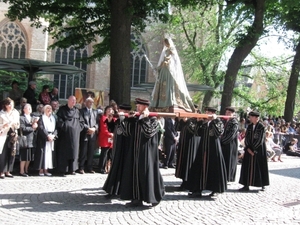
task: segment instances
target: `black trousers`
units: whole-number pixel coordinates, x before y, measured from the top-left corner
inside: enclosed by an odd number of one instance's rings
[[[87,138],[87,140],[85,141],[81,141],[80,145],[79,160],[79,169],[82,170],[87,169],[85,170],[91,171],[93,167],[93,159],[94,153],[96,146],[96,139],[94,138]]]
[[[164,143],[166,158],[164,160],[164,166],[172,166],[173,164],[174,159],[175,155],[176,147],[176,142],[174,140],[170,140],[164,139]]]
[[[99,168],[100,172],[105,172],[105,168],[108,156],[108,151],[109,153],[110,149],[109,147],[101,147],[101,151],[99,161]]]

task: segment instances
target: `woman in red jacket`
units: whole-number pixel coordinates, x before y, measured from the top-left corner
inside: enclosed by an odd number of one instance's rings
[[[113,135],[115,124],[115,120],[113,117],[114,111],[112,107],[108,105],[105,109],[104,113],[100,118],[99,124],[98,141],[101,151],[99,161],[99,167],[100,173],[104,174],[108,172],[105,169],[109,153],[112,148],[113,144]]]

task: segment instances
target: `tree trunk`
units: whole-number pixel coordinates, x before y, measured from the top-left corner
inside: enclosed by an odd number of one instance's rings
[[[259,38],[262,34],[263,30],[263,21],[265,9],[265,0],[252,0],[255,10],[254,21],[251,27],[248,28],[248,34],[239,42],[230,59],[227,66],[227,70],[225,76],[224,86],[222,95],[221,104],[221,108],[220,113],[223,114],[225,113],[225,108],[231,105],[234,87],[235,85],[238,72],[244,60],[255,46]]]
[[[130,65],[131,35],[131,21],[132,15],[126,10],[128,7],[128,0],[111,0],[111,41],[111,55],[110,57],[111,61],[110,66],[110,84],[109,99],[114,100],[119,104],[126,103],[130,104],[130,93],[131,89],[130,80],[131,80]]]
[[[297,90],[297,86],[299,77],[300,65],[300,42],[299,42],[296,48],[296,54],[295,54],[292,66],[291,74],[287,91],[287,96],[285,104],[284,117],[285,120],[289,122],[291,122],[293,118],[294,113],[295,99]]]
[[[205,107],[210,106],[211,106],[210,103],[210,102],[212,99],[214,95],[213,91],[207,91],[204,96],[202,103],[202,112],[204,112]]]

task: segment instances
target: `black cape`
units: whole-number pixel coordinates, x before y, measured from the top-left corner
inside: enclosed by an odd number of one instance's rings
[[[57,149],[57,167],[60,172],[66,172],[67,170],[69,160],[74,160],[73,166],[74,172],[78,167],[79,142],[80,137],[80,133],[84,127],[84,120],[79,111],[76,107],[70,109],[67,105],[63,105],[65,106],[60,107],[57,113],[57,128],[58,132]]]
[[[220,141],[220,135],[222,134],[224,127],[223,123],[219,119],[215,119],[209,122],[198,122],[198,127],[197,132],[201,137],[199,148],[194,162],[191,168],[188,179],[184,187],[189,190],[193,192],[199,192],[203,190],[209,190],[220,193],[224,192],[227,188],[227,179],[226,168],[222,153]]]
[[[175,176],[183,180],[183,182],[187,181],[189,171],[195,159],[197,151],[199,148],[200,140],[200,136],[195,135],[195,130],[197,122],[196,118],[191,118],[186,121],[180,130],[180,136],[177,151],[177,160],[176,167]]]
[[[251,124],[247,127],[245,139],[245,151],[241,169],[241,171],[239,183],[245,186],[251,186],[260,187],[269,185],[269,177],[267,157],[266,151],[265,136],[265,129],[264,125],[259,121],[255,126]],[[247,151],[248,147],[254,153],[254,157]]]
[[[125,157],[127,156],[130,146],[130,140],[131,138],[126,130],[125,124],[122,120],[118,119],[116,122],[116,126],[114,130],[114,138],[113,143],[114,143],[112,151],[112,164],[110,170],[110,171],[104,184],[103,189],[104,190],[109,194],[114,195],[119,195],[120,193],[121,181],[124,169],[124,165]]]
[[[135,199],[150,203],[159,203],[164,195],[165,194],[163,180],[159,168],[158,134],[158,122],[156,117],[139,119],[137,117],[125,119],[126,129],[129,133],[131,137],[130,149],[126,155],[123,174],[121,182],[120,194],[120,198],[124,200],[131,200]]]
[[[235,118],[231,118],[225,122],[224,129],[224,131],[221,137],[222,151],[224,159],[226,165],[227,177],[227,181],[230,182],[234,182],[235,180],[237,167],[238,155],[238,122]]]

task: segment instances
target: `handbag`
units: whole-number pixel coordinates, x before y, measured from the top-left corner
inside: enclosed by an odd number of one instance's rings
[[[28,147],[27,137],[25,136],[23,136],[22,130],[20,127],[20,134],[17,139],[18,139],[18,143],[19,149],[29,148]]]

